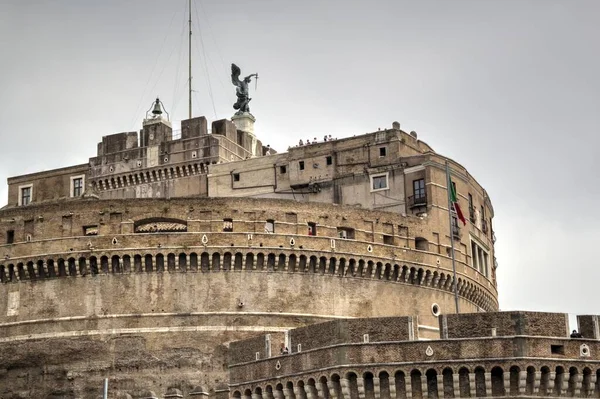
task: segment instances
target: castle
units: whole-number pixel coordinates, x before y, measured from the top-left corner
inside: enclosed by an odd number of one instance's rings
[[[254,133],[254,118],[247,112],[209,124],[204,117],[183,120],[178,133],[159,111],[144,120],[141,132],[124,132],[103,137],[95,156],[85,164],[9,178],[8,203],[0,212],[0,398],[99,398],[104,378],[109,378],[110,397],[134,398],[363,399],[461,397],[600,396],[599,330],[597,316],[579,316],[580,339],[570,339],[566,315],[529,312],[499,312],[493,225],[494,210],[487,192],[461,164],[437,153],[414,133],[404,132],[396,122],[388,129],[341,139],[326,138],[295,144],[281,153],[263,145]],[[467,221],[464,225],[448,210],[447,166]],[[456,279],[451,265],[455,251]]]

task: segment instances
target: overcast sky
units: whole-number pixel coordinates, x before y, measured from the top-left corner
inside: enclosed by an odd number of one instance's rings
[[[341,138],[389,127],[397,119],[405,131],[415,130],[433,149],[462,163],[488,191],[494,207],[501,308],[600,314],[598,286],[600,263],[594,249],[600,242],[600,184],[598,155],[600,116],[600,0],[477,1],[374,1],[194,0],[193,68],[194,116],[205,115],[210,120],[232,117],[235,95],[229,76],[232,61],[240,66],[244,75],[259,72],[258,90],[252,89],[251,111],[257,117],[256,130],[263,142],[281,151],[303,139],[329,134]],[[187,71],[186,0],[70,1],[0,0],[0,178],[88,162],[102,136],[124,131],[139,130],[144,113],[158,94],[175,122],[187,117]],[[6,186],[1,184],[0,205],[6,204]]]

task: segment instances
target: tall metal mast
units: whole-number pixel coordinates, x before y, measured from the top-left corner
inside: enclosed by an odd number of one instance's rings
[[[188,54],[188,96],[189,110],[188,108],[189,119],[193,118],[192,117],[192,75],[191,52],[192,28],[191,10],[192,12],[191,1],[192,0],[188,0],[189,6],[189,21],[188,19],[189,27],[189,31]]]

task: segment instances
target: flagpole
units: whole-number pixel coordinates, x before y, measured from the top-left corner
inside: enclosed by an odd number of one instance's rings
[[[450,233],[451,247],[451,252],[453,275],[453,288],[455,300],[456,314],[460,313],[459,307],[457,285],[457,278],[455,257],[454,242],[454,237],[452,229],[453,225],[452,220],[452,210],[453,208],[451,198],[451,181],[449,164],[447,158],[445,162],[446,174],[447,191],[448,203],[448,212]],[[457,225],[458,227],[458,220]]]

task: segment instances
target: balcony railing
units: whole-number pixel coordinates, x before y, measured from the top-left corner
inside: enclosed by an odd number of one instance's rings
[[[422,206],[427,206],[427,198],[426,194],[421,194],[423,195],[413,196],[409,196],[408,199],[408,204],[409,208],[421,207]]]
[[[453,223],[451,228],[454,238],[460,239],[461,238],[460,229],[459,225],[457,223]]]
[[[482,219],[481,224],[481,229],[484,234],[487,234],[488,232],[488,226],[487,221],[486,219]]]

